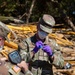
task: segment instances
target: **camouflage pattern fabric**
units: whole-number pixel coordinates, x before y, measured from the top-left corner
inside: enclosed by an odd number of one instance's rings
[[[29,71],[28,71],[24,74],[27,75],[34,75]]]
[[[53,63],[56,68],[63,68],[64,64],[64,61],[62,55],[60,51],[55,50],[54,55],[55,59],[54,59]]]
[[[64,60],[62,55],[60,46],[54,41],[56,40],[53,40],[49,39],[49,42],[50,46],[52,49],[54,53],[54,58],[53,65],[57,68],[63,68],[64,66]]]
[[[7,37],[7,35],[10,31],[10,30],[5,24],[0,21],[0,36],[5,37]]]
[[[49,59],[46,53],[45,53],[41,50],[38,51],[35,55],[33,59],[31,57],[31,49],[32,51],[35,46],[35,44],[37,41],[35,37],[35,35],[31,37],[23,40],[20,44],[20,54],[22,58],[22,60],[27,61],[25,62],[29,63],[29,69],[30,71],[26,74],[25,74],[21,72],[17,74],[16,73],[15,75],[53,75],[52,64],[51,64]],[[50,39],[47,37],[45,42],[43,43],[50,45],[50,46],[52,49],[54,53],[55,58],[53,64],[55,66],[58,68],[62,68],[64,63],[64,61],[62,55],[60,51],[60,47],[58,46],[54,40]],[[14,75],[14,72],[13,74],[12,72],[12,75]],[[10,69],[9,71],[11,71]]]
[[[20,71],[20,72],[18,72],[17,73],[12,68],[15,65],[11,63],[10,61],[4,62],[4,61],[0,62],[0,67],[1,69],[0,69],[0,73],[1,75],[33,75],[30,71],[28,71],[26,73],[24,73]],[[2,58],[3,56],[0,54],[0,58]],[[24,54],[24,57],[27,53]],[[8,74],[7,74],[8,71]],[[1,64],[2,63],[2,64]]]
[[[31,71],[34,75],[53,75],[52,64],[50,62],[49,58],[48,58],[47,54],[41,50],[39,50],[38,53],[36,53],[34,59],[32,59],[32,62],[30,62],[30,69]],[[36,39],[35,35],[33,36],[24,40],[23,40],[24,46],[22,45],[21,55],[23,59],[24,60],[26,61],[26,59],[28,59],[28,61],[27,62],[29,62],[29,60],[31,60],[31,55],[30,52],[31,52],[31,50],[33,50],[34,47],[35,46],[35,44],[37,42],[37,39]],[[48,37],[46,38],[46,41],[44,43],[50,45],[51,48],[51,47],[54,53],[54,56],[56,57],[53,63],[55,66],[59,68],[62,68],[63,66],[64,61],[62,57],[61,52],[59,50],[60,50],[59,46],[56,43],[54,40],[48,39]],[[29,53],[27,54],[27,56],[26,55],[24,56],[24,53],[26,51],[28,52],[29,51]],[[29,47],[27,48],[27,44],[28,44]],[[58,56],[57,56],[57,53],[58,53]],[[26,44],[26,42],[28,43]],[[60,59],[58,57],[60,57]],[[58,61],[56,61],[57,59]],[[55,51],[55,50],[57,50]],[[22,51],[24,51],[22,52]],[[26,57],[28,57],[26,58]],[[61,59],[61,61],[60,60]],[[28,51],[27,50],[28,50]],[[58,51],[59,51],[59,52]],[[59,56],[60,55],[60,56]],[[61,57],[60,56],[61,56]]]
[[[8,71],[8,75],[33,75],[30,71],[24,72],[26,73],[19,71],[21,72],[16,72],[18,73],[14,72],[14,70],[12,68],[13,65],[9,62],[7,65]]]

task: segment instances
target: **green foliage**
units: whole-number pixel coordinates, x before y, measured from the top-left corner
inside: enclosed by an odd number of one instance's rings
[[[59,6],[61,10],[62,8],[64,12],[69,16],[73,17],[73,16],[72,12],[75,11],[75,0],[57,0],[58,4],[53,2],[50,0],[36,0],[33,10],[31,16],[30,20],[31,22],[36,21],[34,22],[38,21],[39,18],[44,14],[50,14],[55,17],[61,17],[61,14],[59,8]],[[0,0],[0,15],[11,16],[19,17],[18,16],[20,15],[21,16],[25,13],[29,14],[28,13],[32,2],[32,0]],[[24,17],[25,19],[27,18],[25,17]]]

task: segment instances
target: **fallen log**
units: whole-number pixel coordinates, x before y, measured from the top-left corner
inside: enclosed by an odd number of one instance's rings
[[[3,23],[13,22],[18,23],[22,23],[23,24],[25,22],[19,19],[15,19],[17,18],[12,17],[0,16],[0,21],[5,22]]]
[[[9,47],[14,49],[18,49],[18,45],[17,44],[13,42],[9,42],[9,44],[6,40],[4,44]]]
[[[64,57],[64,60],[67,61],[75,61],[75,57],[68,56],[70,57]]]
[[[63,44],[64,46],[64,44],[67,45],[75,45],[73,43],[68,40],[62,39],[59,37],[58,38],[56,34],[49,34],[49,37],[52,38],[56,39],[62,42]]]
[[[56,72],[60,72],[64,74],[71,75],[72,75],[74,69],[64,69],[60,70],[62,69],[57,69]]]
[[[8,27],[14,31],[16,31],[16,32],[20,37],[21,33],[23,35],[25,34],[26,35],[28,33],[35,33],[36,29],[36,26],[31,26],[33,25],[27,26],[21,26],[19,27],[15,26],[11,26],[7,25]],[[65,36],[59,37],[58,34],[49,34],[49,37],[55,39],[56,39],[57,43],[64,46],[73,46],[74,44],[66,38],[65,39],[61,38]],[[22,37],[23,37],[23,36],[22,36]]]

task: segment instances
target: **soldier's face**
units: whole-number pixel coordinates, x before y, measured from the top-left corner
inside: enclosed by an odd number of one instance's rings
[[[2,50],[4,46],[4,38],[0,36],[0,50]]]
[[[38,30],[38,35],[40,39],[45,39],[48,34],[49,33],[43,32],[45,31]]]

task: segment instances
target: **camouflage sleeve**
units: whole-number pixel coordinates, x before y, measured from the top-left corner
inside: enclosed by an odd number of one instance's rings
[[[54,60],[53,63],[55,67],[56,65],[56,68],[63,68],[64,64],[64,61],[63,56],[61,52],[61,47],[57,44],[55,40],[54,39],[52,43],[53,47],[54,56]]]
[[[27,45],[29,45],[25,42],[23,41],[20,43],[19,44],[20,50],[19,48],[20,52],[20,53],[22,60],[26,61],[27,63],[31,61],[33,57],[32,56],[32,52],[28,51]]]
[[[18,44],[19,50],[25,50],[26,51],[27,50],[27,46],[26,42],[22,41]]]
[[[27,70],[29,71],[25,72],[25,75],[34,75],[30,72],[32,71]]]
[[[31,54],[32,56],[31,52],[28,52],[28,53],[24,51],[21,51],[20,53],[22,60],[23,60],[28,63],[31,61],[32,61],[32,57]]]
[[[54,48],[54,50],[60,50],[60,46],[57,44],[55,40],[54,41],[53,39],[52,44]]]
[[[56,50],[54,54],[54,59],[53,63],[56,68],[63,68],[64,66],[64,61],[63,56],[61,52]]]

